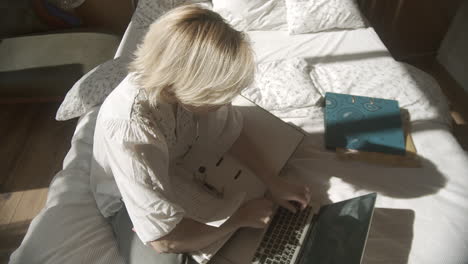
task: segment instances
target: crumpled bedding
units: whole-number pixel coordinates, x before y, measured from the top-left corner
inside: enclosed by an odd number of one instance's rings
[[[435,79],[428,74],[409,64],[398,62],[390,58],[382,57],[384,58],[373,58],[364,60],[315,64],[310,74],[315,85],[323,96],[328,92],[342,93],[372,97],[397,100],[401,108],[407,109],[410,114],[411,121],[415,121],[430,120],[448,124],[450,123],[450,118],[447,101]]]
[[[315,106],[321,101],[322,96],[314,85],[309,75],[309,68],[306,61],[301,58],[293,58],[288,59],[262,63],[258,64],[254,82],[251,86],[242,91],[242,95],[256,104],[269,111],[294,109]]]
[[[401,108],[408,110],[411,121],[420,121],[429,120],[446,124],[450,124],[450,118],[447,101],[435,79],[428,74],[409,64],[398,62],[390,57],[379,57],[364,60],[315,64],[311,66],[309,81],[304,78],[304,71],[305,67],[303,63],[288,63],[286,67],[267,69],[274,74],[264,74],[262,69],[265,64],[273,64],[271,62],[261,63],[259,73],[254,84],[241,93],[254,102],[281,118],[299,117],[323,120],[322,106],[316,105],[320,98],[324,98],[326,92],[330,92],[397,100]],[[304,62],[296,57],[295,61]],[[282,70],[283,74],[274,71]],[[303,103],[306,98],[309,104]],[[317,90],[321,94],[314,94]],[[278,60],[273,62],[278,64]]]
[[[33,219],[20,247],[11,255],[9,264],[35,263],[106,263],[125,264],[118,252],[117,245],[113,235],[112,228],[99,211],[89,186],[90,177],[89,176],[91,161],[94,129],[99,107],[95,107],[80,118],[71,142],[71,147],[65,158],[62,170],[56,174],[50,186],[45,208]]]

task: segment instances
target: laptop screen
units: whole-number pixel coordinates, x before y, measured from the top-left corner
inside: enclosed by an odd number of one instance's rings
[[[354,264],[360,263],[365,244],[374,207],[377,194],[373,193],[348,200],[328,205],[322,207],[314,220],[313,226],[303,245],[300,259],[297,263],[303,264],[316,263],[326,264],[327,263],[345,263]]]

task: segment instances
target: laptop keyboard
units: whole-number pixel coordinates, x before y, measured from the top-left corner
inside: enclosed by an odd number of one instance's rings
[[[301,235],[304,231],[308,217],[311,212],[311,207],[307,207],[306,209],[293,213],[281,207],[279,207],[274,216],[257,250],[253,261],[254,263],[267,264],[289,264],[293,258],[294,254],[299,248]]]

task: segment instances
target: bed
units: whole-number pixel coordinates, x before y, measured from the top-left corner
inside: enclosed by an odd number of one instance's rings
[[[447,104],[434,81],[424,73],[408,65],[402,65],[409,77],[413,78],[413,88],[403,87],[402,96],[418,98],[406,104],[411,113],[411,133],[422,165],[418,168],[384,167],[361,162],[340,160],[334,152],[325,149],[323,137],[324,132],[322,107],[315,105],[279,110],[271,107],[270,112],[302,130],[307,135],[282,172],[284,177],[301,178],[311,185],[313,192],[313,202],[323,204],[342,200],[373,192],[378,193],[375,212],[362,263],[468,263],[468,154],[459,145],[451,133],[448,118]],[[83,107],[71,143],[71,147],[63,162],[63,170],[57,173],[50,186],[46,206],[33,220],[21,245],[11,256],[9,263],[122,263],[110,226],[99,212],[89,187],[89,177],[94,127],[99,107],[88,100],[87,107]],[[347,74],[358,69],[379,69],[374,62],[379,60],[384,73],[375,83],[386,82],[388,76],[394,74],[387,64],[393,62],[392,57],[371,26],[355,29],[335,30],[292,35],[285,30],[251,30],[247,33],[253,45],[259,64],[296,57],[302,58],[322,76],[337,69]],[[149,8],[150,1],[141,0],[116,54],[116,59],[126,62],[147,28],[143,25],[164,11],[164,3]],[[339,91],[358,93],[372,92],[384,97],[391,95],[391,91],[355,85],[359,80],[341,85],[347,89]],[[123,70],[110,70],[109,75]],[[111,82],[120,81],[116,76]]]

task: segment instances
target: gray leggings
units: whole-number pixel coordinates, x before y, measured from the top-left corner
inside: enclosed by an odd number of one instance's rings
[[[127,264],[144,264],[148,263],[167,264],[195,264],[197,263],[186,254],[159,254],[150,246],[144,245],[132,229],[133,225],[129,217],[125,206],[122,206],[122,208],[116,215],[111,217],[110,220],[114,233],[118,242],[119,251],[121,255],[125,260]]]

